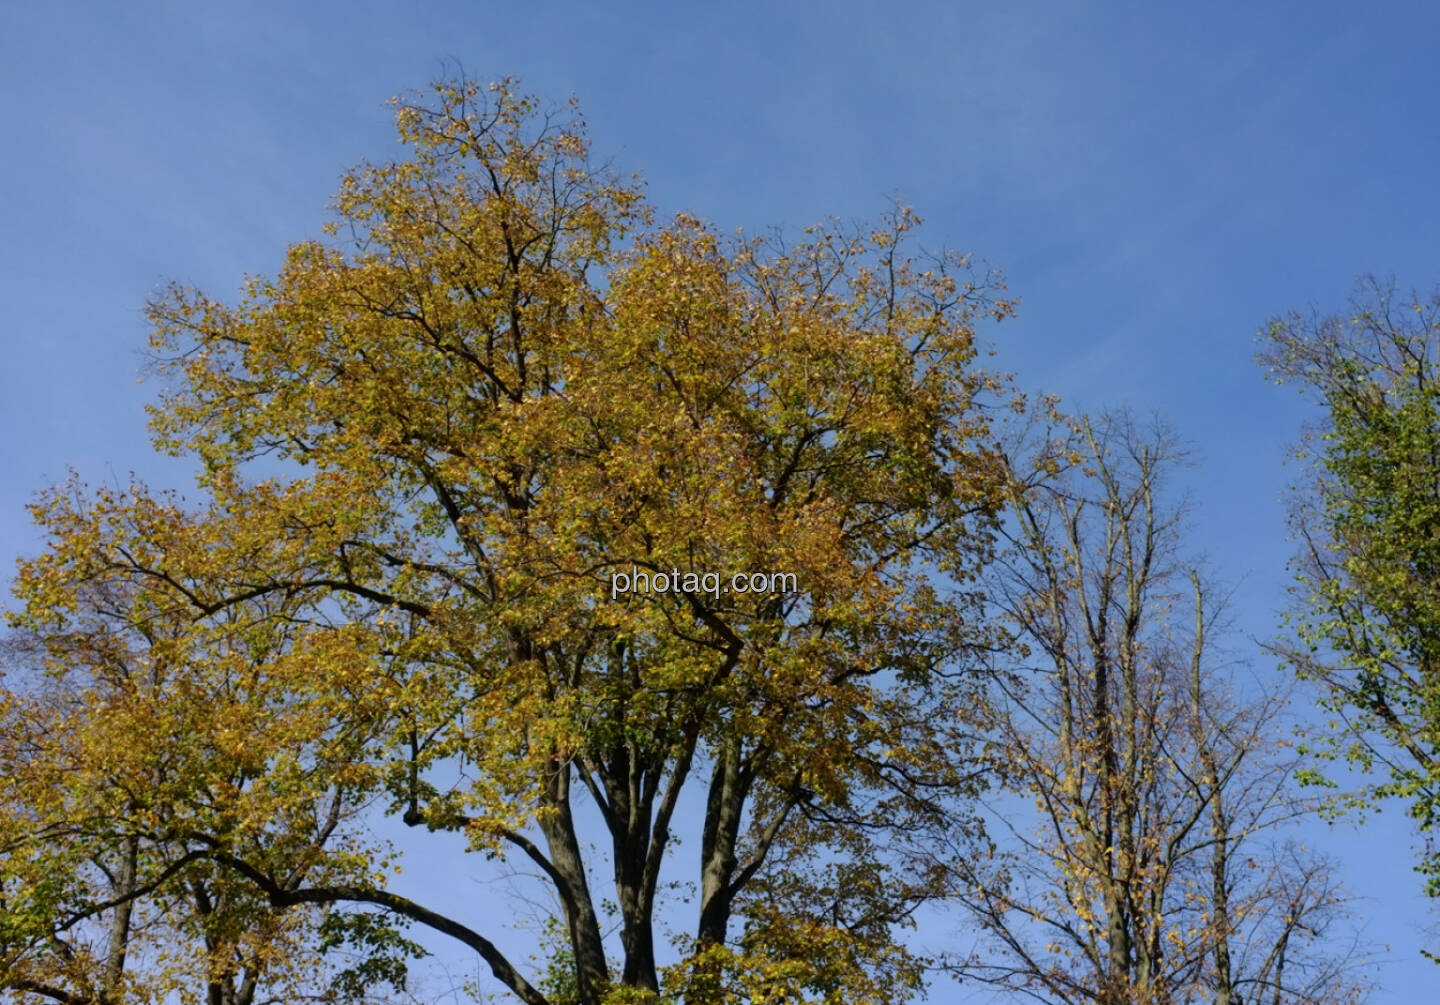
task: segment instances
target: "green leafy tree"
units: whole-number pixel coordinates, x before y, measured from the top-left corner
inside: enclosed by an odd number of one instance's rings
[[[1425,835],[1440,821],[1440,378],[1440,294],[1403,299],[1391,288],[1366,278],[1344,314],[1327,317],[1292,314],[1270,322],[1261,359],[1275,379],[1315,395],[1321,414],[1297,449],[1306,473],[1292,494],[1291,526],[1300,542],[1290,640],[1279,648],[1299,673],[1323,686],[1323,706],[1334,718],[1330,755],[1387,776],[1352,801],[1401,798]],[[1421,865],[1430,895],[1440,895],[1440,856],[1428,844]]]

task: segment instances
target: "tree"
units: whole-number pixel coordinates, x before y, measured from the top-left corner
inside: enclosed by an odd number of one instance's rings
[[[356,687],[355,663],[343,666],[338,646],[297,628],[298,607],[275,596],[252,598],[203,623],[171,588],[111,576],[80,553],[55,553],[23,566],[16,589],[32,602],[7,653],[14,686],[0,693],[0,984],[34,1000],[98,1004],[163,1000],[235,1005],[298,999],[304,990],[328,1001],[350,1000],[380,977],[403,984],[403,957],[416,947],[359,916],[305,909],[275,912],[263,892],[234,876],[209,854],[215,847],[274,862],[290,886],[319,881],[348,855],[380,865],[374,849],[336,846],[343,825],[356,811],[358,751],[377,739],[362,724],[376,721],[377,694]],[[58,543],[98,542],[134,560],[147,560],[147,549],[204,548],[164,504],[103,494],[91,504],[58,490],[34,508]],[[319,955],[348,941],[369,949],[353,971],[329,965]]]
[[[1353,799],[1362,803],[1384,798],[1404,799],[1423,833],[1430,833],[1440,816],[1440,570],[1440,310],[1440,294],[1402,301],[1394,289],[1372,279],[1363,279],[1345,315],[1330,317],[1291,315],[1271,320],[1261,358],[1277,381],[1315,392],[1324,415],[1305,435],[1297,451],[1306,473],[1292,493],[1291,526],[1302,547],[1295,564],[1295,608],[1289,620],[1290,637],[1277,648],[1301,676],[1321,684],[1323,708],[1335,716],[1329,753],[1369,771],[1383,769],[1389,777]],[[1420,867],[1431,895],[1440,895],[1440,856],[1428,843]]]
[[[1228,681],[1212,655],[1222,605],[1182,554],[1182,512],[1167,504],[1164,480],[1184,455],[1165,429],[1140,430],[1124,415],[1034,435],[1012,448],[1011,518],[993,595],[1027,659],[1003,670],[1009,699],[1001,707],[992,758],[1007,780],[991,816],[1005,825],[994,859],[957,856],[957,894],[981,929],[980,949],[955,965],[959,973],[1048,1002],[1135,1005],[1353,1002],[1362,998],[1356,959],[1327,937],[1345,903],[1324,862],[1279,839],[1278,827],[1308,811],[1290,785],[1295,759],[1284,752],[1281,694],[1253,695]]]
[[[158,444],[200,459],[207,505],[189,510],[136,488],[121,499],[45,500],[38,510],[53,546],[22,573],[23,623],[57,639],[73,632],[77,594],[102,586],[164,610],[203,666],[232,622],[274,634],[278,648],[232,646],[234,658],[287,669],[218,773],[240,771],[246,785],[218,800],[196,779],[163,812],[167,838],[280,912],[356,904],[448,934],[478,954],[500,986],[533,1005],[548,997],[484,932],[491,910],[455,918],[389,891],[371,855],[346,846],[344,819],[319,839],[317,807],[377,801],[417,830],[464,832],[473,851],[537,868],[558,905],[578,1004],[644,1000],[892,1002],[914,993],[923,967],[897,936],[933,887],[889,872],[908,839],[964,823],[966,800],[981,783],[967,724],[985,709],[986,689],[969,656],[990,640],[973,584],[987,557],[1004,478],[987,436],[998,381],[976,367],[975,324],[1010,313],[995,279],[959,256],[907,251],[916,217],[901,209],[873,232],[829,224],[800,241],[722,239],[692,217],[656,227],[635,183],[589,165],[582,123],[547,114],[509,86],[450,82],[397,110],[410,159],[348,174],[336,204],[346,244],[299,243],[276,278],[252,280],[236,307],[176,286],[149,307],[166,391],[153,413]],[[655,933],[686,792],[698,789],[694,918],[668,967]],[[736,575],[787,574],[788,592],[726,589]],[[598,820],[606,855],[587,854],[583,818]],[[250,799],[269,799],[263,827],[247,814]],[[161,687],[151,699],[163,711],[184,698]],[[612,886],[617,917],[607,917],[600,886]],[[640,575],[654,588],[621,596]]]

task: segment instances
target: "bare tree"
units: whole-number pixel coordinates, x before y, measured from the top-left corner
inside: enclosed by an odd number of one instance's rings
[[[1358,1001],[1364,996],[1363,964],[1353,942],[1337,947],[1332,936],[1346,903],[1323,861],[1282,840],[1279,828],[1311,810],[1292,790],[1294,759],[1283,728],[1284,694],[1232,683],[1212,653],[1223,603],[1182,555],[1183,508],[1167,504],[1162,478],[1184,458],[1174,436],[1160,426],[1141,431],[1127,415],[1080,422],[1072,431],[1014,450],[1009,542],[995,594],[1023,657],[998,676],[1008,697],[991,754],[1007,781],[993,809],[1000,840],[993,859],[962,858],[956,892],[984,933],[971,957],[953,962],[958,973],[1047,1002],[1158,1005],[1201,1001],[1237,1005]]]

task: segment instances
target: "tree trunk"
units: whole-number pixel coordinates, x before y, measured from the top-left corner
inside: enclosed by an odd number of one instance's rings
[[[701,906],[697,937],[701,943],[723,944],[726,939],[734,894],[731,884],[737,864],[736,850],[749,782],[741,768],[741,754],[738,740],[729,737],[718,752],[709,790],[702,844],[702,879]]]
[[[541,813],[539,823],[547,842],[550,858],[557,872],[564,880],[569,892],[560,891],[574,963],[581,1005],[596,1005],[610,981],[600,928],[589,889],[570,805],[570,766],[568,761],[557,758],[547,783],[545,812]]]

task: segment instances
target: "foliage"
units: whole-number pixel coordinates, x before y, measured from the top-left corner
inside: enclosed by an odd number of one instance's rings
[[[1262,359],[1276,379],[1317,393],[1324,417],[1308,431],[1297,453],[1307,465],[1305,480],[1294,490],[1291,525],[1302,546],[1296,562],[1296,606],[1290,617],[1291,640],[1279,649],[1301,675],[1322,683],[1324,708],[1336,716],[1329,755],[1343,757],[1366,771],[1384,769],[1388,777],[1351,802],[1395,797],[1406,801],[1422,832],[1432,832],[1440,815],[1440,531],[1440,295],[1402,302],[1394,291],[1371,279],[1363,281],[1346,316],[1331,317],[1291,315],[1271,322]],[[1431,895],[1440,895],[1440,855],[1430,848],[1419,866]]]
[[[319,951],[323,954],[348,947],[358,958],[354,964],[338,972],[332,980],[331,988],[340,1002],[364,1002],[370,989],[383,983],[397,994],[406,990],[409,976],[407,960],[422,958],[429,954],[415,942],[402,936],[392,921],[377,913],[331,911],[319,925]]]
[[[352,755],[371,738],[330,725],[338,704],[354,709],[350,722],[361,723],[368,701],[345,681],[340,652],[315,633],[300,641],[285,606],[253,600],[201,625],[168,584],[117,580],[98,564],[97,540],[135,559],[149,546],[177,547],[181,538],[156,532],[176,515],[157,500],[102,495],[92,506],[58,490],[38,503],[36,513],[58,541],[55,552],[23,566],[15,589],[30,601],[8,655],[18,669],[0,697],[0,891],[5,900],[0,966],[4,986],[56,1001],[222,1000],[237,1005],[297,994],[322,968],[311,949],[318,917],[310,910],[276,911],[264,893],[230,875],[217,854],[283,863],[293,884],[370,859],[370,850],[335,840],[336,829],[351,813]]]
[[[909,251],[917,218],[899,209],[874,231],[829,223],[799,241],[723,239],[693,217],[656,226],[635,182],[589,165],[584,127],[499,83],[487,89],[462,80],[397,107],[407,161],[355,169],[341,184],[333,242],[296,244],[276,277],[252,279],[237,306],[176,286],[149,306],[164,393],[152,416],[159,445],[199,459],[205,504],[189,508],[144,490],[52,492],[35,509],[52,546],[20,571],[20,619],[61,677],[83,689],[114,664],[140,684],[118,719],[108,697],[53,720],[83,754],[106,761],[84,785],[44,776],[45,821],[83,816],[98,842],[128,835],[164,852],[126,902],[159,902],[196,874],[231,888],[252,917],[292,918],[353,904],[441,932],[477,953],[499,985],[532,1005],[550,1000],[484,933],[492,913],[455,917],[391,891],[383,852],[362,845],[353,813],[370,804],[423,831],[463,832],[473,852],[528,861],[560,907],[578,1003],[654,1000],[668,986],[689,1001],[900,1000],[918,988],[918,965],[896,938],[931,886],[874,879],[930,832],[965,825],[965,800],[979,788],[972,737],[987,695],[969,657],[992,641],[974,584],[987,559],[1005,471],[986,441],[999,382],[976,367],[975,324],[1010,313],[995,281],[960,256]],[[655,933],[683,793],[698,788],[698,904],[674,965],[663,967]],[[615,598],[608,576],[626,570],[794,573],[800,588],[792,594],[673,592]],[[40,932],[53,925],[55,845],[21,823],[47,874],[14,877]],[[587,853],[580,815],[599,817],[606,856]],[[591,890],[608,878],[617,917]]]

